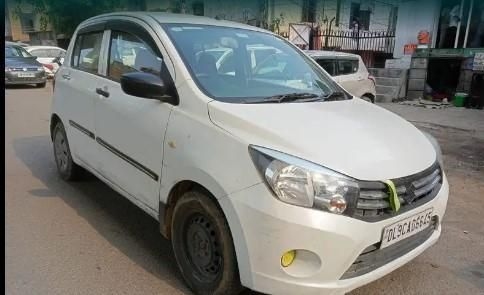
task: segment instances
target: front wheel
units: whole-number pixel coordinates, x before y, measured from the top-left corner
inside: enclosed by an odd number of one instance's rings
[[[44,88],[46,86],[46,82],[42,83],[40,83],[36,84],[36,87],[39,88]]]
[[[224,216],[214,201],[200,191],[191,191],[184,194],[175,206],[171,227],[173,249],[178,266],[184,279],[189,287],[197,294],[209,295],[237,294],[242,291],[234,248],[230,231]]]

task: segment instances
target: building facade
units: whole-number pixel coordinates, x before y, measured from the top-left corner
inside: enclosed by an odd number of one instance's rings
[[[33,45],[56,45],[56,39],[50,23],[45,27],[42,26],[41,21],[41,16],[35,12],[34,7],[25,1],[7,0],[5,2],[5,39],[7,40],[23,42]]]

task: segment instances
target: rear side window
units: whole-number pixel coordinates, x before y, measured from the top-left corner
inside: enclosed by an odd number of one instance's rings
[[[98,73],[98,67],[101,47],[103,35],[103,32],[97,32],[93,33],[89,33],[78,35],[74,49],[74,51],[71,63],[72,67],[89,72],[94,73]]]
[[[49,49],[49,57],[57,57],[59,56],[64,57],[60,55],[63,53],[62,52],[61,50],[55,49]]]
[[[31,54],[35,56],[43,58],[45,57],[49,57],[48,50],[44,49],[37,49],[32,51],[31,50]]]
[[[111,35],[109,60],[108,77],[116,81],[120,80],[122,74],[135,71],[146,72],[159,76],[160,74],[162,63],[162,58],[154,53],[153,49],[138,37],[128,33],[123,32],[113,31]]]
[[[338,75],[346,75],[356,73],[358,70],[358,60],[353,60],[347,59],[349,60],[338,60],[337,65],[338,63]]]
[[[317,62],[321,67],[326,70],[326,72],[332,76],[334,76],[336,75],[335,62],[336,61],[332,60],[318,59]]]

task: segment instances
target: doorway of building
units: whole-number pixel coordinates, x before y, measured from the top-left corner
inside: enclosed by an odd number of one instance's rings
[[[462,62],[462,58],[430,58],[427,71],[427,84],[432,88],[433,92],[444,95],[450,99],[455,93],[459,80],[460,70]]]

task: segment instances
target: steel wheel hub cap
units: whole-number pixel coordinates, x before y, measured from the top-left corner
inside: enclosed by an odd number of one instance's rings
[[[62,133],[58,132],[57,133],[54,142],[55,155],[56,161],[60,170],[64,172],[67,168],[68,162],[68,152],[67,143]]]
[[[216,240],[216,235],[212,223],[205,217],[196,213],[186,225],[185,236],[185,243],[189,261],[202,279],[211,281],[217,277],[220,271],[222,262],[221,253],[219,246]]]

